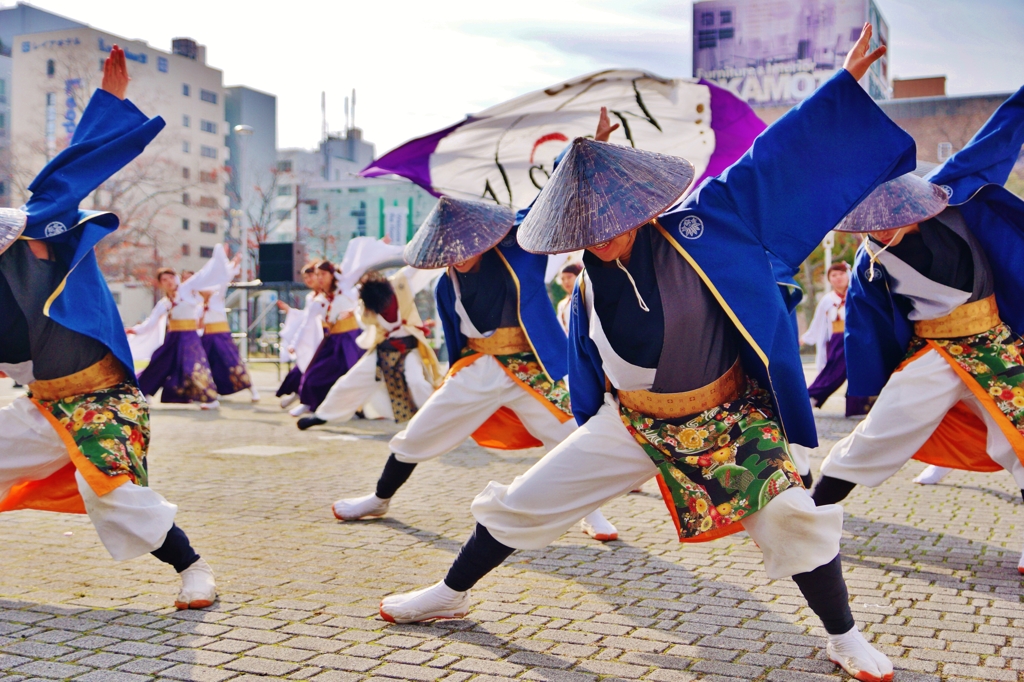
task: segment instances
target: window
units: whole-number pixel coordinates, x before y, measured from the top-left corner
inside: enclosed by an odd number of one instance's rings
[[[183,127],[190,127],[190,116],[188,115],[183,115],[182,119],[182,123]]]
[[[951,142],[942,142],[938,143],[937,154],[937,158],[939,162],[945,161],[951,157],[953,152]]]
[[[701,26],[709,27],[714,25],[715,19],[714,12],[702,12],[701,17]]]
[[[121,292],[111,292],[115,305],[120,305],[121,303]]]
[[[318,202],[314,201],[310,201],[308,204],[310,214],[318,214]]]
[[[292,172],[292,161],[288,160],[283,161],[279,161],[277,164],[277,171],[284,173],[288,173]]]
[[[204,233],[208,233],[215,234],[217,231],[217,227],[215,222],[202,221],[200,224],[200,231]]]
[[[205,120],[201,120],[201,131],[216,134],[217,130],[217,126],[215,122]]]
[[[217,175],[216,171],[206,172],[208,171],[200,171],[200,182],[205,183],[217,183]]]
[[[191,255],[190,245],[188,244],[182,244],[181,247],[181,252],[182,256],[186,256],[186,257]]]
[[[187,219],[182,219],[182,229],[186,231],[189,230],[189,220]]]
[[[203,89],[201,89],[200,96],[200,100],[214,104],[218,103],[217,102],[217,93]]]
[[[199,253],[200,257],[205,258],[211,258],[213,255],[213,247],[204,246],[199,248]]]
[[[710,30],[698,30],[698,49],[712,48],[717,47],[718,32],[714,29]]]
[[[5,196],[7,193],[6,187],[6,183],[2,181],[0,181],[0,196]]]
[[[157,63],[158,71],[164,73],[168,73],[168,61],[166,57],[158,56]]]
[[[190,96],[190,86],[187,84],[183,84],[182,87],[182,94],[187,97]]]
[[[732,24],[732,14],[731,10],[720,11],[720,24]]]
[[[182,204],[185,206],[191,206],[191,201],[190,196],[187,192],[182,194]]]
[[[718,36],[719,40],[725,40],[734,38],[734,28],[723,28],[719,29]]]
[[[291,196],[293,193],[293,189],[291,185],[282,185],[277,188],[277,196]]]
[[[48,77],[53,77],[55,74],[55,62],[52,58],[46,61],[46,73]]]
[[[219,203],[216,197],[205,196],[201,196],[199,200],[198,205],[203,208],[219,208]]]
[[[292,211],[288,210],[276,210],[276,216],[277,220],[281,221],[286,220],[290,217]]]
[[[187,141],[183,141],[182,144],[182,149],[183,153],[190,153],[190,143]]]
[[[216,148],[204,145],[201,148],[201,156],[206,158],[217,159],[217,152]]]

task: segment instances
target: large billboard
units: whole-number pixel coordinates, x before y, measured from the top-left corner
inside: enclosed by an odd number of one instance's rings
[[[845,57],[856,41],[865,22],[870,21],[874,27],[872,48],[888,43],[888,27],[873,0],[698,0],[694,5],[693,53],[694,77],[704,78],[730,90],[753,106],[785,106],[795,104],[805,98],[842,66]],[[886,99],[890,96],[887,56],[883,56],[871,69],[861,83],[874,99]]]

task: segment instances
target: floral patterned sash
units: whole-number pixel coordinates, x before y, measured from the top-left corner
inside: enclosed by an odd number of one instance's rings
[[[150,438],[149,405],[137,387],[128,381],[109,388],[56,400],[35,400],[65,427],[83,455],[101,471],[109,476],[127,474],[137,485],[148,486],[148,477],[145,460]]]
[[[802,487],[802,482],[791,460],[787,443],[775,418],[768,394],[748,378],[747,389],[738,399],[689,417],[680,425],[657,419],[620,405],[620,415],[626,427],[659,469],[659,484],[678,531],[680,542],[707,541],[742,530],[741,520],[763,508],[772,498],[792,486]]]
[[[499,364],[512,376],[531,391],[541,397],[559,411],[571,419],[572,414],[568,387],[564,379],[554,381],[545,373],[532,350],[505,355],[492,355]],[[460,356],[464,359],[479,354],[467,346]]]

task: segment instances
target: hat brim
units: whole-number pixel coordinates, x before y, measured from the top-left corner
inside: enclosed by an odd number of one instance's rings
[[[499,244],[509,233],[515,220],[515,213],[509,208],[495,204],[457,199],[443,195],[402,253],[407,264],[418,269],[431,269],[448,267],[463,262],[483,253]]]
[[[601,244],[650,222],[676,204],[692,183],[695,173],[694,167],[686,159],[577,137],[558,169],[554,172],[522,223],[518,236],[520,245],[530,253],[555,254],[575,251]]]
[[[0,254],[6,251],[13,243],[19,239],[24,232],[27,224],[27,214],[19,209],[7,208],[0,208]]]
[[[833,229],[838,232],[855,233],[869,233],[896,229],[925,221],[942,213],[948,207],[948,196],[943,189],[911,173],[882,184],[870,194]]]

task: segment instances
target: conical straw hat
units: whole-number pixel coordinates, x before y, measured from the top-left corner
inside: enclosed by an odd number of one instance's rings
[[[694,178],[694,167],[685,159],[577,137],[568,152],[539,195],[519,230],[518,241],[525,250],[537,253],[560,253],[578,250],[604,242],[648,222],[672,206],[683,194]]]
[[[27,221],[27,214],[22,210],[10,208],[0,208],[0,255],[23,234]]]
[[[443,195],[410,242],[406,245],[403,256],[409,265],[423,269],[446,267],[469,259],[488,250],[499,243],[510,231],[516,216],[511,209],[496,204],[452,198]]]
[[[913,174],[907,174],[879,186],[838,224],[834,229],[841,232],[873,232],[898,228],[924,221],[939,214],[947,207],[948,197],[940,187],[922,179]]]

